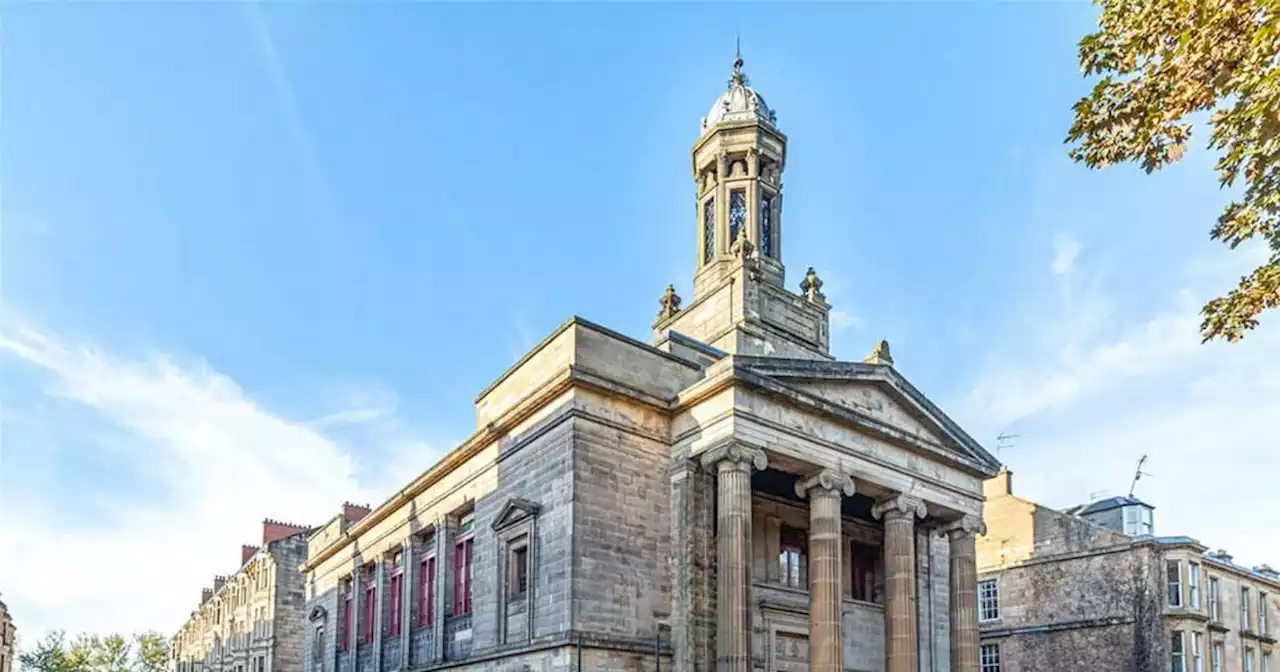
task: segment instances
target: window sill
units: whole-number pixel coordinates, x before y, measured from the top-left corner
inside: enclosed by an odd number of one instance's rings
[[[1198,610],[1185,608],[1173,608],[1171,607],[1166,609],[1165,616],[1169,617],[1195,620],[1203,622],[1210,620],[1206,614]]]
[[[1217,632],[1224,633],[1229,632],[1229,627],[1221,621],[1210,619],[1208,622],[1209,629]]]

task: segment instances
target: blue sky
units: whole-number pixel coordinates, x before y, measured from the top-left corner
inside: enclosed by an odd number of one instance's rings
[[[990,448],[1002,430],[1021,436],[1002,456],[1017,473],[1016,492],[1057,507],[1127,489],[1138,456],[1151,455],[1138,494],[1157,506],[1157,532],[1194,535],[1247,563],[1280,562],[1280,542],[1254,530],[1280,527],[1279,496],[1264,487],[1265,416],[1280,413],[1280,326],[1233,346],[1197,344],[1198,306],[1260,258],[1255,248],[1229,252],[1206,237],[1222,204],[1209,155],[1199,150],[1165,173],[1148,177],[1132,166],[1094,173],[1068,162],[1063,144],[1073,102],[1087,90],[1075,59],[1077,40],[1094,25],[1091,4],[561,5],[157,3],[10,6],[0,64],[0,199],[4,323],[0,343],[0,535],[6,548],[0,591],[29,637],[47,628],[174,631],[213,574],[229,572],[263,516],[311,522],[332,514],[343,499],[377,502],[472,432],[473,395],[572,313],[645,339],[666,283],[689,297],[695,235],[688,153],[704,115],[728,79],[736,31],[741,33],[746,70],[789,136],[784,251],[792,288],[811,264],[824,279],[833,314],[833,349],[843,359],[860,359],[880,337],[890,340],[899,369]]]

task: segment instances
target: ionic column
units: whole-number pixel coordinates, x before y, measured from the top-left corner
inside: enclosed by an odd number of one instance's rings
[[[810,518],[808,552],[809,560],[809,648],[809,669],[813,672],[843,672],[842,612],[841,607],[842,548],[841,509],[842,496],[851,496],[855,493],[854,483],[848,475],[827,469],[796,485],[797,495],[810,499]]]
[[[951,672],[979,672],[979,639],[975,534],[986,534],[985,525],[979,516],[967,515],[944,528],[950,543],[950,628]]]
[[[886,599],[885,610],[886,634],[886,672],[917,672],[917,629],[915,595],[914,528],[915,520],[926,515],[926,507],[920,499],[904,494],[899,494],[880,501],[872,509],[873,516],[884,521],[884,555]]]
[[[750,648],[751,614],[748,600],[750,581],[751,535],[751,470],[762,470],[768,465],[763,451],[734,443],[709,452],[701,457],[704,467],[714,467],[717,475],[717,617],[716,668],[718,672],[749,672],[751,668]]]

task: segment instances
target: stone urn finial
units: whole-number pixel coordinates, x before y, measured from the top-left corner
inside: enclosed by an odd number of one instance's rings
[[[825,303],[825,295],[820,291],[823,283],[816,273],[813,267],[809,267],[804,278],[800,284],[800,290],[809,301],[816,303]]]
[[[660,309],[656,320],[661,321],[672,317],[678,313],[680,309],[681,299],[675,292],[673,285],[669,284],[666,289],[660,300]]]
[[[887,340],[882,339],[875,347],[870,355],[864,359],[864,363],[875,364],[884,364],[892,366],[894,362],[890,352],[890,348]]]

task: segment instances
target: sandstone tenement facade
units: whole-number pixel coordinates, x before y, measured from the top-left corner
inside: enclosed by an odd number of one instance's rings
[[[0,672],[11,672],[17,652],[16,643],[16,627],[5,603],[0,600]]]
[[[1252,569],[1238,566],[1224,553],[1206,553],[1207,548],[1191,538],[1154,536],[1150,505],[1122,496],[1059,512],[1012,495],[1012,474],[1003,470],[986,485],[985,517],[989,531],[977,540],[982,672],[1076,672],[1083,669],[1122,672],[1280,672],[1276,619],[1280,617],[1280,575],[1265,566]]]
[[[203,589],[199,606],[171,640],[171,664],[173,672],[300,672],[303,668],[304,581],[299,567],[305,562],[310,528],[272,520],[264,520],[261,546],[241,547],[240,568],[232,575],[215,577],[213,587]]]
[[[774,112],[749,84],[738,58],[728,88],[712,105],[691,152],[695,191],[693,299],[686,305],[668,286],[648,345],[577,317],[567,321],[476,397],[476,433],[355,524],[339,517],[310,536],[306,565],[306,672],[389,672],[395,670],[608,670],[892,672],[979,672],[974,537],[982,528],[982,482],[996,473],[997,461],[897,371],[886,342],[863,361],[837,361],[828,350],[829,306],[812,267],[791,292],[780,257],[786,228],[781,205],[787,143]]]

